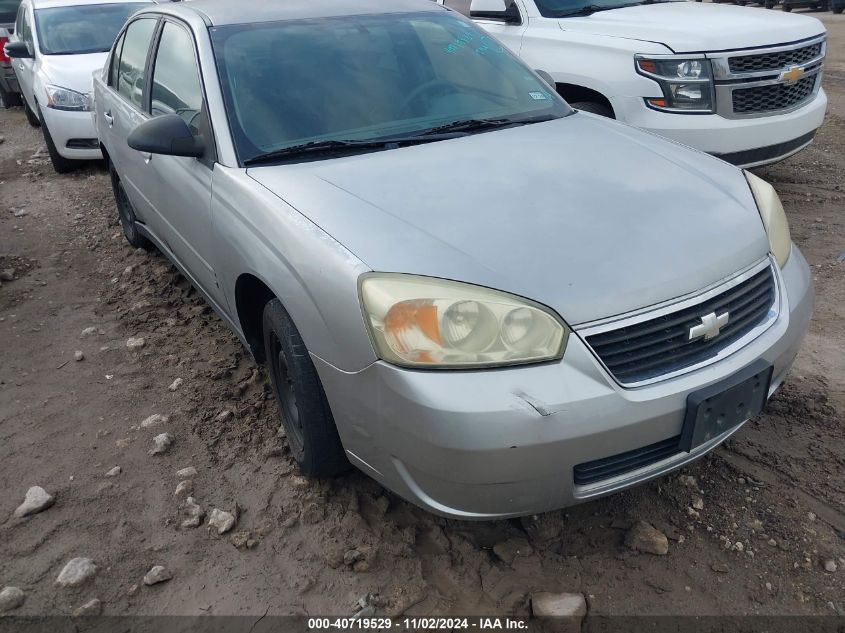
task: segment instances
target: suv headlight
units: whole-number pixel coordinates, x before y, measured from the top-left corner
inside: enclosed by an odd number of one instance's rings
[[[525,364],[557,359],[563,355],[569,330],[551,311],[530,301],[505,293],[469,284],[412,275],[371,273],[361,276],[360,293],[363,312],[377,354],[383,360],[406,367],[439,369],[476,368]]]
[[[770,249],[781,269],[788,260],[791,250],[791,237],[786,215],[780,199],[772,185],[748,171],[743,170],[755,199],[761,218],[769,239]]]
[[[45,85],[47,96],[47,106],[56,110],[73,111],[91,111],[90,101],[87,95],[68,89],[52,85]]]
[[[652,108],[663,111],[685,113],[713,113],[715,109],[714,88],[711,64],[709,60],[703,57],[647,56],[636,55],[635,60],[637,72],[657,82],[662,88],[663,98],[646,98],[646,103]]]

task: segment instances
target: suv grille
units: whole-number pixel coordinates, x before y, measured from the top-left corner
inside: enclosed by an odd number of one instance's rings
[[[769,265],[763,270],[724,292],[701,303],[649,320],[614,330],[589,336],[585,339],[615,378],[622,383],[636,383],[686,368],[716,356],[720,351],[744,336],[765,319],[775,300],[774,278]],[[701,323],[700,317],[712,312],[718,315],[729,311],[729,321],[721,330],[719,335],[709,340],[702,338],[689,341],[689,329]]]
[[[737,114],[774,111],[789,108],[799,104],[809,98],[813,93],[817,77],[813,75],[802,79],[794,84],[774,84],[734,90],[732,95],[733,101],[733,111]]]
[[[776,71],[796,65],[802,65],[820,56],[822,49],[822,42],[797,49],[763,54],[732,57],[728,60],[731,73],[744,73],[771,70]]]

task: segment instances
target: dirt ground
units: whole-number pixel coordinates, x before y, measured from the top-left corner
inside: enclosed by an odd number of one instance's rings
[[[40,132],[28,126],[20,109],[0,112],[0,268],[15,268],[15,279],[0,286],[0,585],[19,586],[27,595],[16,615],[67,614],[94,597],[102,601],[103,614],[353,614],[366,595],[378,614],[528,614],[528,598],[536,591],[583,592],[591,614],[845,614],[845,256],[845,16],[824,15],[832,43],[825,86],[832,101],[827,121],[810,150],[758,173],[773,182],[784,200],[794,237],[813,268],[817,305],[812,327],[788,381],[761,415],[710,456],[682,472],[698,480],[692,488],[673,475],[627,492],[562,511],[515,521],[467,523],[437,518],[397,498],[358,472],[331,481],[311,482],[297,476],[283,437],[277,436],[277,412],[263,372],[163,256],[133,251],[121,235],[106,172],[96,165],[59,177],[48,164]],[[236,529],[220,538],[211,537],[205,528],[182,529],[177,469],[194,466],[193,495],[207,513],[216,508],[239,513]],[[667,556],[634,553],[623,545],[625,530],[634,519],[647,519],[671,539]],[[54,585],[61,568],[73,557],[92,557],[98,569],[93,581],[78,589]],[[20,520],[12,514],[32,485],[45,487],[57,500],[48,510]],[[175,575],[168,583],[146,587],[141,577],[159,563]],[[151,457],[152,437],[166,431],[174,436],[172,449]],[[140,429],[140,422],[156,412],[170,417],[155,427]],[[145,346],[128,350],[127,338],[141,336]],[[695,516],[689,509],[698,496],[704,503]],[[117,477],[104,476],[115,465],[122,469]]]

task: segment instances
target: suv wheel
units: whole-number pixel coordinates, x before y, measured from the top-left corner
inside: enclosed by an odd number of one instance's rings
[[[318,477],[332,476],[348,469],[349,465],[320,380],[304,342],[289,316],[278,299],[274,299],[266,304],[263,313],[263,332],[265,351],[271,382],[276,398],[291,452],[303,474]]]
[[[138,231],[135,213],[131,203],[125,191],[121,181],[114,168],[109,160],[109,170],[113,192],[116,203],[120,224],[127,242],[132,246],[136,248],[141,248],[148,251],[153,249],[152,243]]]

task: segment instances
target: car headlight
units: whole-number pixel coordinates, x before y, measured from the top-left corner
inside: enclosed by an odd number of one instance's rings
[[[73,111],[91,111],[90,101],[87,95],[68,89],[52,85],[45,85],[47,96],[47,107],[58,110]]]
[[[689,58],[665,56],[648,57],[637,55],[635,59],[637,72],[657,82],[660,86],[663,93],[663,98],[646,98],[648,106],[662,111],[686,113],[714,113],[714,93],[711,63],[707,58]]]
[[[772,185],[748,171],[743,171],[746,177],[757,205],[761,218],[769,239],[770,249],[781,269],[788,260],[791,250],[791,237],[788,222],[781,200]]]
[[[568,328],[550,311],[535,303],[506,293],[468,284],[432,278],[401,274],[374,274],[362,275],[360,286],[362,309],[377,353],[382,360],[406,367],[441,369],[491,367],[524,364],[552,360],[562,356],[569,333]]]

